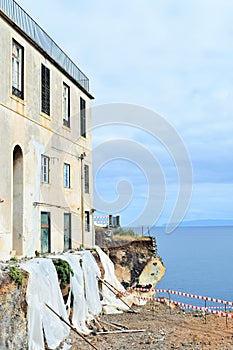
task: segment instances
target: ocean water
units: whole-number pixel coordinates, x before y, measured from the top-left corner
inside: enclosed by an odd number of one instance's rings
[[[229,226],[221,227],[180,227],[170,234],[166,234],[164,228],[155,228],[155,235],[157,240],[158,252],[161,257],[166,268],[166,272],[164,277],[156,286],[157,289],[168,289],[204,296],[212,297],[230,301],[233,301],[233,227]],[[204,306],[203,301],[194,299],[182,298],[172,295],[173,300]]]

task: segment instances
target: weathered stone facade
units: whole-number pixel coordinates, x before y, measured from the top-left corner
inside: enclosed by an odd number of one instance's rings
[[[65,54],[13,0],[5,2],[0,0],[0,74],[1,78],[0,91],[0,138],[1,150],[0,165],[2,178],[0,184],[0,260],[7,259],[11,256],[33,256],[35,251],[54,252],[61,251],[68,248],[76,248],[82,245],[87,247],[94,245],[92,181],[91,101],[92,97],[82,81],[83,75],[68,57],[64,57],[68,67],[72,67],[74,75],[65,68],[50,55],[50,48],[63,57]]]

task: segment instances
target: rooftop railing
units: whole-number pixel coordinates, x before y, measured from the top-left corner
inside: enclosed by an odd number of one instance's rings
[[[13,0],[0,0],[0,9],[19,27],[38,45],[57,63],[74,79],[87,91],[89,91],[89,79],[85,75],[73,62],[64,52],[52,39],[23,9]]]

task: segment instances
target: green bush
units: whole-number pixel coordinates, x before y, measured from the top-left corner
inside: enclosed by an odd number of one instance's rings
[[[58,276],[59,280],[61,280],[61,286],[64,287],[68,284],[70,283],[70,273],[73,277],[74,274],[73,271],[68,262],[62,259],[54,259],[52,260],[55,266]]]

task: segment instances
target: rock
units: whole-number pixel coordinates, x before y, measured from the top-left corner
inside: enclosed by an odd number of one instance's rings
[[[1,327],[0,336],[0,350],[11,349],[18,349],[22,350],[27,349],[27,331],[26,308],[25,296],[26,292],[26,283],[24,280],[23,286],[19,287],[14,281],[12,281],[8,273],[2,271],[0,279],[0,323]]]

